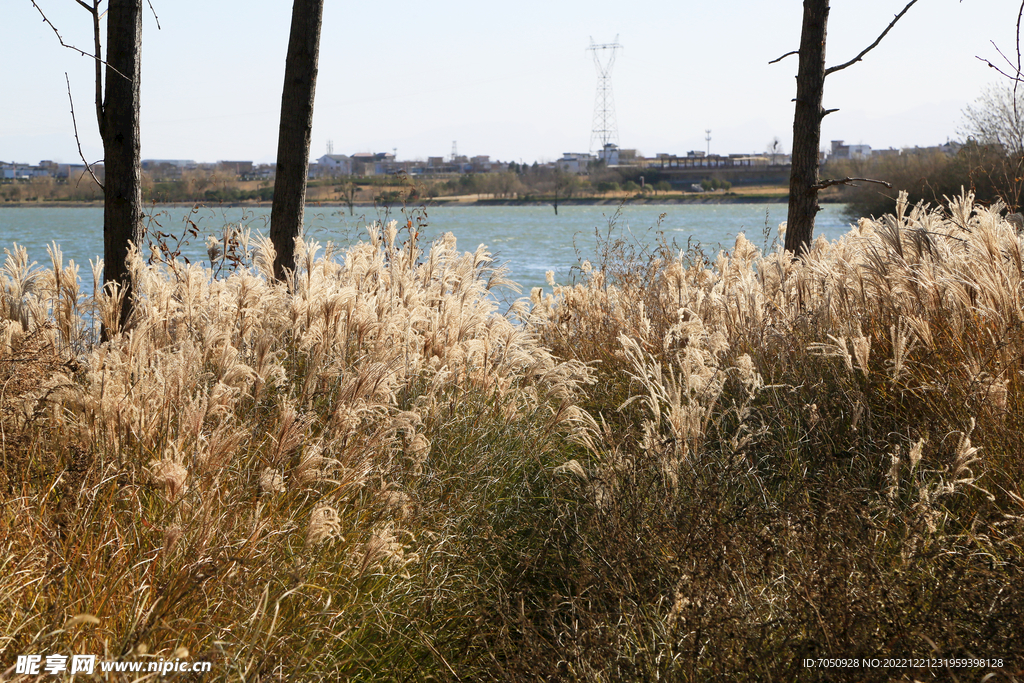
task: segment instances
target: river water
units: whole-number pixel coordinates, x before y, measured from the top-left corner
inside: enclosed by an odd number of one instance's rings
[[[756,204],[594,205],[560,206],[556,216],[550,206],[470,206],[380,210],[358,206],[353,217],[345,207],[319,207],[306,209],[305,230],[310,239],[344,245],[366,237],[365,226],[374,221],[395,219],[403,226],[408,219],[420,227],[421,239],[432,240],[449,231],[456,236],[460,250],[474,251],[480,243],[487,245],[499,262],[508,263],[512,277],[527,295],[532,287],[545,286],[545,272],[554,271],[559,282],[568,282],[570,268],[584,258],[594,259],[598,242],[596,234],[624,238],[637,244],[652,245],[662,233],[665,239],[683,249],[699,243],[710,257],[721,247],[729,249],[740,231],[762,249],[778,235],[778,224],[785,220],[786,203]],[[102,256],[102,207],[5,207],[0,209],[0,250],[15,243],[27,247],[30,259],[49,266],[45,245],[56,241],[66,258],[80,265],[82,279],[90,282],[89,260]],[[181,252],[193,262],[206,260],[205,235],[220,233],[226,224],[243,225],[266,235],[270,208],[157,206],[149,210],[149,229],[176,235],[184,235],[189,217],[202,235],[185,246]],[[827,204],[817,216],[816,233],[832,240],[850,229],[841,204]]]

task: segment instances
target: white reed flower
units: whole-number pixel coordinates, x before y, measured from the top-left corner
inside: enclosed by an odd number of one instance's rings
[[[407,453],[417,461],[421,463],[425,461],[429,454],[431,449],[431,441],[421,434],[416,433],[411,440],[407,448]]]
[[[888,485],[887,490],[887,496],[890,501],[894,501],[898,495],[899,485],[899,470],[901,462],[900,452],[901,448],[897,445],[892,453],[890,454],[891,462],[889,470],[887,474]]]
[[[759,389],[763,386],[763,381],[761,375],[757,373],[752,359],[749,354],[743,354],[736,359],[736,367],[739,372],[739,377],[741,381],[748,390],[748,391],[753,392]]]
[[[154,460],[150,462],[149,473],[151,481],[156,485],[164,488],[166,497],[170,502],[174,502],[178,496],[186,492],[188,471],[181,463],[166,458],[158,461]]]
[[[416,553],[406,553],[407,544],[402,542],[399,538],[399,534],[410,539],[415,539],[409,531],[396,531],[391,523],[378,527],[363,546],[363,557],[362,564],[364,570],[372,566],[386,563],[398,568],[420,559]]]
[[[911,472],[918,465],[922,457],[923,446],[926,442],[926,438],[920,438],[917,442],[911,449],[908,456],[909,462],[910,460]]]
[[[582,465],[576,459],[572,459],[567,462],[554,468],[554,473],[559,474],[565,473],[568,474],[572,474],[585,481],[588,480],[588,476]]]
[[[262,492],[272,494],[282,492],[285,490],[283,477],[280,471],[266,466],[261,473],[259,483]]]
[[[177,524],[172,524],[165,528],[163,536],[164,547],[163,548],[163,553],[165,557],[172,552],[183,535],[183,530],[181,526]]]
[[[307,531],[306,543],[307,547],[315,546],[322,542],[327,541],[340,537],[341,531],[340,516],[334,508],[328,505],[323,505],[316,508],[312,513]]]
[[[869,374],[869,361],[871,346],[871,339],[870,334],[868,336],[860,335],[852,339],[852,345],[857,363],[857,367],[861,370],[866,378]]]

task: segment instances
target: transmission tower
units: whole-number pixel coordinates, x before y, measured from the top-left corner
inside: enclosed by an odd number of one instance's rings
[[[331,155],[334,153],[333,140],[328,140],[326,145],[327,151],[326,150],[327,155]]]
[[[618,136],[611,80],[611,74],[615,59],[616,50],[622,48],[616,35],[615,42],[607,44],[595,44],[591,37],[591,45],[587,49],[593,53],[594,62],[598,73],[598,81],[590,146],[591,150],[603,150],[608,143],[618,144]]]

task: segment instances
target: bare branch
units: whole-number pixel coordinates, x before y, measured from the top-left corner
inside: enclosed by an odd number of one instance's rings
[[[89,57],[97,61],[98,63],[108,67],[116,74],[128,80],[126,76],[108,65],[105,61],[101,59],[98,52],[95,54],[89,53],[73,45],[70,45],[64,42],[62,37],[55,25],[51,22],[42,10],[36,3],[35,0],[29,0],[37,10],[45,23],[53,30],[61,45],[84,56]],[[79,0],[78,0],[76,0],[92,13],[94,9]],[[98,0],[96,0],[96,4],[98,7]],[[98,17],[95,21],[98,21]]]
[[[1020,74],[1020,68],[1015,66],[1013,62],[1005,55],[995,42],[994,40],[990,40],[990,42],[993,46],[996,51],[1003,59],[1007,63],[1011,69],[1015,69]]]
[[[825,74],[826,76],[837,71],[844,69],[860,61],[870,51],[875,48],[893,27],[918,0],[911,0],[900,13],[896,15],[894,19],[875,41],[849,62],[826,69]]]
[[[41,16],[43,20],[54,32],[62,46],[66,48],[79,53],[84,56],[98,59],[98,55],[91,54],[72,45],[66,44],[58,30],[53,23],[49,20],[40,7],[36,4],[35,0],[30,0]],[[86,8],[91,10],[88,5],[85,5],[79,0],[79,4],[83,4]]]
[[[792,55],[798,55],[799,53],[798,49],[785,54],[774,60],[768,62],[769,65],[780,62],[785,58]]]
[[[1019,82],[1024,81],[1024,75],[1020,74],[1014,75],[1003,70],[988,60],[976,55],[976,58],[985,63],[991,68],[996,70],[1001,75],[1015,82]]]
[[[152,0],[147,0],[157,25],[158,30],[162,30],[157,14],[154,7],[153,8]]]
[[[856,178],[848,177],[843,179],[834,179],[824,180],[816,184],[812,185],[812,189],[819,190],[836,185],[852,185],[853,182],[858,181],[880,184],[892,189],[892,184],[885,181],[875,180],[864,178]]]
[[[103,190],[103,185],[96,176],[91,166],[84,156],[81,146],[74,109],[73,100],[70,88],[70,82],[67,72],[65,72],[68,93],[76,142],[80,157],[93,180]]]

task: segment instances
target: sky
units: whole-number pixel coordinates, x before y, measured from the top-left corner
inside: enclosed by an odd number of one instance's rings
[[[313,160],[325,153],[330,140],[336,153],[396,151],[401,160],[460,154],[510,161],[549,161],[590,148],[598,76],[589,44],[619,42],[612,76],[619,145],[649,156],[709,149],[719,154],[763,152],[775,136],[790,150],[797,57],[767,63],[798,47],[802,5],[799,0],[652,0],[635,4],[617,0],[519,0],[515,3],[454,0],[325,1],[311,150]],[[151,0],[160,26],[147,6],[143,32],[141,128],[143,158],[274,162],[291,4],[285,0]],[[928,146],[961,137],[961,110],[1000,76],[977,57],[999,62],[996,46],[1015,59],[1018,0],[919,0],[864,61],[826,78],[824,107],[839,110],[823,120],[822,147],[834,138],[878,148]],[[93,68],[89,59],[63,47],[29,0],[0,0],[0,161],[79,162],[64,73],[70,81],[83,152],[90,162],[103,157],[93,107]],[[834,0],[828,24],[827,66],[851,60],[880,34],[907,0]],[[73,0],[35,0],[69,43],[89,51],[93,39],[89,14]]]

